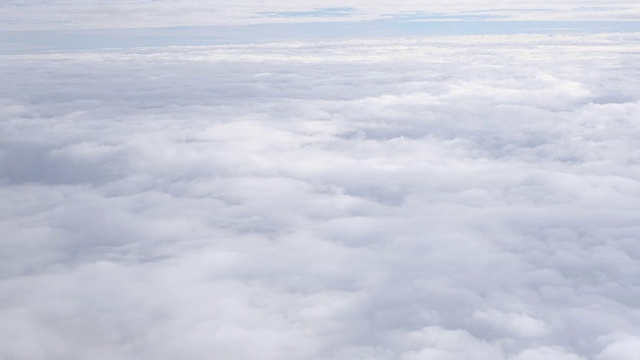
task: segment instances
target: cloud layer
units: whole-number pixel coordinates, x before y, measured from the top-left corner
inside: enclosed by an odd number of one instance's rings
[[[638,240],[640,104],[638,34],[578,36],[491,36],[173,48],[65,54],[2,56],[0,94],[1,233],[5,235],[0,246],[0,358],[14,359],[399,359],[620,360],[639,351],[640,244]]]

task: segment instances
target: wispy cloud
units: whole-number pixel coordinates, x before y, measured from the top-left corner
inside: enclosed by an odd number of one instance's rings
[[[297,17],[310,18],[321,17],[343,17],[352,15],[355,11],[355,9],[346,7],[347,8],[324,8],[316,9],[308,11],[295,11],[273,12],[267,12],[260,13],[258,14],[273,17],[295,18]]]
[[[436,13],[414,12],[409,13],[393,13],[388,15],[388,18],[398,21],[456,21],[474,21],[498,19],[508,19],[510,16],[495,14],[483,14],[472,12],[462,13],[458,14]]]

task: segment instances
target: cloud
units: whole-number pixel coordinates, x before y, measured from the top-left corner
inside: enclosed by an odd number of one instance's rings
[[[321,8],[310,11],[302,11],[282,12],[278,12],[264,13],[264,15],[275,17],[302,17],[306,18],[323,17],[335,17],[348,16],[355,11],[353,8]]]
[[[6,235],[0,246],[0,357],[27,359],[164,359],[183,358],[340,359],[615,359],[637,346],[638,244],[638,117],[640,109],[636,34],[579,36],[484,36],[144,49],[29,55],[3,55],[0,70],[1,141],[0,146],[0,231]]]
[[[519,354],[515,358],[515,360],[539,360],[553,358],[553,359],[566,360],[581,360],[585,358],[574,354],[569,354],[563,349],[544,347],[540,347],[542,348],[528,349]]]
[[[637,337],[632,336],[625,334],[621,334],[613,334],[607,337],[607,340],[611,341],[601,353],[595,358],[604,360],[609,359],[627,359],[640,348],[640,342]]]

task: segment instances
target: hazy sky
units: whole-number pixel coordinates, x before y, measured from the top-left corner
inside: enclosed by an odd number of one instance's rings
[[[17,1],[0,4],[3,47],[0,64],[0,360],[135,360],[212,359],[309,360],[635,360],[640,352],[640,147],[640,33],[633,31],[639,5],[632,2],[512,2],[450,1],[446,6],[407,6],[371,1],[273,3],[155,2]]]
[[[603,1],[599,0],[561,1],[524,0],[520,1],[494,0],[452,0],[440,2],[426,1],[398,2],[361,0],[260,1],[256,0],[236,1],[174,0],[122,1],[76,0],[57,1],[45,0],[26,1],[8,0],[0,3],[1,27],[6,30],[141,28],[150,27],[195,26],[207,25],[321,21],[357,21],[403,17],[418,20],[438,20],[490,18],[500,20],[570,21],[579,20],[640,20],[640,4],[634,0]]]
[[[257,43],[276,41],[327,40],[398,36],[453,35],[480,34],[633,32],[640,28],[640,3],[634,0],[618,1],[486,1],[458,0],[438,2],[342,1],[246,1],[236,2],[159,0],[149,1],[5,1],[0,3],[0,52],[5,54],[109,48]]]

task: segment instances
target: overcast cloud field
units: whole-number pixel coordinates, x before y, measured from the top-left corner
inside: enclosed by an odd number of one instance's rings
[[[171,360],[175,359],[348,360],[636,360],[640,351],[640,81],[640,33],[577,35],[491,35],[351,40],[62,52],[0,55],[0,312],[0,360]]]

